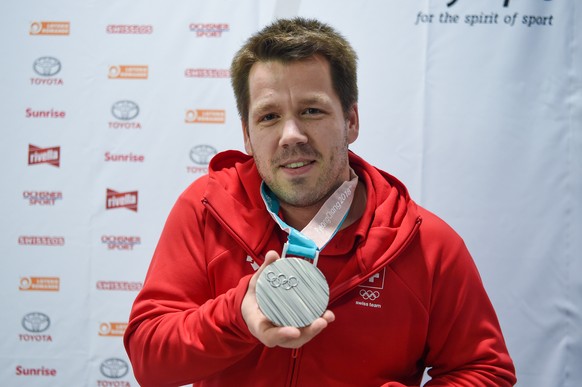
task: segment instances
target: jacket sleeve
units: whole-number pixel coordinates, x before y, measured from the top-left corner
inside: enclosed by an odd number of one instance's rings
[[[496,314],[486,292],[474,262],[461,238],[449,227],[445,226],[440,239],[446,242],[434,252],[437,257],[434,261],[429,316],[430,320],[427,343],[426,365],[430,368],[428,373],[431,378],[426,387],[449,386],[485,386],[496,387],[513,386],[516,381],[514,367],[506,346]]]
[[[153,257],[142,289],[134,302],[128,326],[124,336],[124,344],[132,364],[135,377],[142,386],[176,386],[192,383],[221,371],[235,363],[255,348],[259,342],[248,331],[240,309],[251,275],[243,277],[237,285],[214,299],[209,285],[203,239],[203,225],[204,219],[202,205],[189,200],[182,195],[175,204],[167,220]]]

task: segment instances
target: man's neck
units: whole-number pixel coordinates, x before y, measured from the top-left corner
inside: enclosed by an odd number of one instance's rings
[[[280,204],[283,217],[286,223],[297,230],[301,230],[312,220],[328,198],[327,196],[318,202],[310,206],[302,207],[298,207],[287,203],[281,202]],[[362,182],[358,182],[355,192],[353,201],[347,216],[340,229],[347,227],[359,219],[362,215],[366,206],[366,190],[364,185]]]

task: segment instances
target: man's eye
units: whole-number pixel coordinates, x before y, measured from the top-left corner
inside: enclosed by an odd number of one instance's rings
[[[268,121],[272,120],[276,118],[276,115],[271,113],[272,114],[267,114],[262,117],[261,120],[262,121]]]
[[[321,113],[321,110],[316,108],[307,108],[304,112],[305,114],[312,115]]]

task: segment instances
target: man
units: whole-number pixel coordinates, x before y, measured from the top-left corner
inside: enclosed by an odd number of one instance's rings
[[[311,19],[278,20],[250,38],[235,56],[231,69],[233,86],[242,123],[246,155],[231,150],[217,155],[211,162],[208,175],[196,180],[179,198],[169,216],[153,258],[143,287],[134,304],[124,341],[137,379],[142,386],[175,386],[193,383],[198,386],[419,386],[425,368],[429,368],[429,386],[509,386],[515,383],[514,370],[496,317],[473,262],[460,237],[441,220],[412,201],[402,183],[347,150],[359,135],[355,53],[347,41],[329,26]],[[278,259],[284,247],[294,249],[293,234],[315,235],[313,225],[332,230],[304,258],[322,272],[329,286],[329,308],[307,326],[280,326],[271,322],[257,300],[257,281]]]

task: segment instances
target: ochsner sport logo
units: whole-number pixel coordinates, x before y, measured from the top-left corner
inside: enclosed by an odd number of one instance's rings
[[[47,164],[52,165],[56,167],[60,167],[60,146],[53,147],[47,148],[41,148],[31,144],[29,144],[28,157],[28,165]]]
[[[125,208],[137,212],[138,208],[138,191],[124,192],[118,192],[108,188],[106,194],[106,208],[107,210],[119,208]]]

